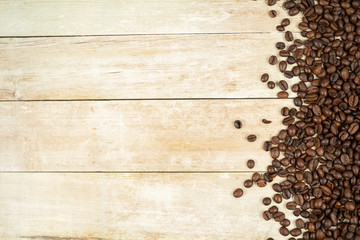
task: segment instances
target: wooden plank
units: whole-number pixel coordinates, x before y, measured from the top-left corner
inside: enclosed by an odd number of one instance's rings
[[[108,37],[52,38],[0,39],[0,76],[2,80],[0,84],[0,99],[11,100],[80,99],[137,99],[160,98],[275,98],[277,91],[268,89],[266,85],[259,80],[263,72],[269,72],[272,81],[277,81],[285,78],[279,71],[277,66],[268,65],[268,57],[277,53],[275,42],[283,40],[281,33],[241,35],[235,34],[171,36],[132,36]],[[295,78],[290,80],[289,84],[296,82]]]
[[[4,239],[44,240],[53,239],[74,239],[78,240],[119,239],[222,239],[251,240],[266,239],[271,236],[277,239],[282,239],[278,232],[279,224],[272,221],[267,222],[262,219],[262,212],[267,209],[261,202],[263,197],[274,194],[270,186],[262,189],[245,189],[243,198],[235,199],[232,195],[233,190],[242,185],[243,181],[250,177],[251,173],[233,174],[183,174],[89,174],[48,174],[44,173],[34,174],[2,174],[0,176],[0,190],[2,194],[0,201],[0,236]],[[294,219],[291,212],[287,213],[290,220]],[[278,207],[286,212],[283,203]]]
[[[270,160],[269,154],[262,150],[262,144],[282,128],[280,110],[285,105],[291,106],[291,100],[220,100],[150,101],[113,101],[37,102],[3,102],[0,106],[0,170],[7,171],[134,171],[240,171],[247,170],[246,161],[251,158],[257,161],[256,170],[265,170],[265,166]],[[241,130],[234,128],[233,123],[236,118],[242,120],[243,126]],[[249,143],[245,138],[250,134],[256,134],[258,138],[257,142]],[[261,123],[263,117],[274,122],[268,125]]]
[[[116,34],[149,34],[178,33],[203,33],[266,32],[273,31],[279,23],[281,18],[286,17],[287,13],[281,9],[280,3],[273,7],[268,7],[263,0],[205,0],[201,1],[185,0],[166,0],[160,1],[138,0],[92,0],[88,1],[76,0],[55,0],[51,1],[41,0],[28,1],[24,0],[5,0],[0,2],[0,36],[41,36],[64,35],[93,35]],[[276,9],[279,13],[279,18],[271,19],[268,15],[269,9]],[[292,19],[300,20],[299,16]]]

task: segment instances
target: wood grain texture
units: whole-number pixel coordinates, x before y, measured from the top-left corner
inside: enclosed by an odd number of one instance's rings
[[[41,102],[4,102],[0,104],[0,170],[7,171],[171,171],[247,171],[246,160],[253,158],[257,164],[256,170],[265,170],[270,160],[269,154],[262,150],[262,144],[282,128],[280,110],[283,105],[291,106],[291,100],[200,100],[174,101],[151,100],[147,101],[121,101]],[[245,138],[250,134],[256,134],[258,138],[256,142],[250,143]],[[239,118],[243,123],[242,129],[236,129],[232,123]],[[261,123],[263,117],[274,122],[268,125]]]
[[[273,7],[268,7],[263,0],[204,0],[200,1],[188,0],[165,0],[161,1],[145,0],[91,0],[87,1],[77,0],[55,0],[51,1],[43,0],[28,1],[24,0],[5,0],[0,2],[0,36],[41,36],[64,35],[93,35],[116,34],[142,34],[199,33],[272,32],[279,23],[280,18],[286,17],[287,13],[282,10],[280,3]],[[279,13],[279,18],[271,19],[268,15],[269,9],[276,9]],[[300,16],[292,19],[300,20]]]
[[[272,221],[266,222],[262,217],[262,212],[267,209],[261,203],[263,196],[272,196],[273,192],[270,186],[260,189],[256,187],[244,190],[244,196],[236,200],[232,195],[233,190],[242,185],[245,179],[250,177],[252,173],[232,174],[217,174],[213,173],[205,174],[103,174],[99,173],[95,174],[88,173],[82,174],[48,174],[44,173],[18,174],[0,174],[0,191],[4,193],[0,199],[0,236],[4,239],[34,239],[38,240],[59,239],[80,239],[84,240],[105,239],[218,239],[254,240],[266,239],[272,235],[276,239],[282,239],[277,232],[280,225]],[[279,208],[284,210],[283,202]]]
[[[277,53],[275,43],[283,39],[283,35],[279,33],[246,35],[232,34],[170,36],[128,36],[106,37],[42,38],[0,39],[0,99],[7,100],[38,100],[61,99],[138,99],[161,98],[275,98],[277,91],[268,89],[266,85],[260,81],[261,75],[267,71],[270,75],[270,79],[276,82],[285,78],[279,71],[277,66],[268,65],[268,57]],[[297,79],[289,80],[289,84],[295,83]]]

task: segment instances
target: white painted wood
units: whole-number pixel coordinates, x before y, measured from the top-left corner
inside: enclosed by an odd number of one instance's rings
[[[283,35],[278,33],[230,34],[171,36],[131,36],[109,37],[41,38],[0,39],[0,99],[11,100],[85,99],[138,99],[161,98],[275,98],[279,88],[271,90],[260,80],[261,75],[267,71],[270,75],[270,80],[277,82],[285,78],[279,71],[277,66],[268,65],[268,57],[277,53],[275,43],[283,39]],[[288,81],[290,86],[298,80],[294,79]]]
[[[257,164],[255,170],[265,170],[270,160],[269,153],[262,150],[263,141],[268,140],[282,128],[280,110],[285,105],[291,106],[291,100],[182,100],[174,101],[151,100],[147,101],[92,101],[70,102],[64,101],[14,102],[0,103],[0,170],[7,171],[166,171],[247,171],[246,160],[253,158]],[[245,138],[250,134],[256,134],[258,138],[256,142],[250,143]],[[238,119],[244,123],[242,129],[236,129],[233,125],[233,121]],[[272,120],[272,124],[267,125],[260,122],[264,118]]]
[[[78,0],[35,0],[31,1],[23,0],[2,0],[0,4],[0,36],[42,36],[65,35],[93,35],[116,34],[138,34],[199,33],[272,32],[282,19],[288,15],[281,8],[281,2],[272,7],[267,6],[263,0],[204,0],[200,1],[188,0],[164,0],[160,1],[144,0],[90,0],[86,1]],[[279,13],[279,17],[272,19],[268,16],[269,9],[276,9]],[[299,20],[300,16],[293,19]]]
[[[186,174],[182,173],[160,174],[93,174],[89,173],[79,174],[50,174],[42,173],[21,174],[4,174],[0,175],[0,190],[2,194],[0,200],[0,233],[1,239],[45,240],[53,239],[60,240],[70,239],[74,240],[159,239],[214,239],[253,240],[266,239],[271,236],[277,239],[282,239],[278,232],[280,225],[274,221],[265,222],[262,217],[262,212],[267,209],[261,202],[263,197],[272,195],[273,191],[269,186],[261,189],[256,186],[251,189],[245,189],[243,198],[235,199],[232,195],[233,190],[242,185],[243,181],[250,177],[251,173],[241,174]],[[289,218],[293,220],[292,213],[287,212]]]

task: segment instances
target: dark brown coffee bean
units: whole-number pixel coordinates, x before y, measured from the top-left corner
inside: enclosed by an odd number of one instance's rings
[[[251,134],[251,135],[248,136],[247,139],[249,142],[253,142],[256,141],[257,138],[256,135]]]
[[[282,26],[280,25],[279,24],[276,28],[277,31],[281,32],[285,30],[286,29]]]
[[[278,212],[273,215],[274,219],[276,222],[280,222],[285,219],[285,214],[281,212]]]
[[[282,50],[286,48],[284,47],[286,47],[284,42],[278,42],[276,43],[276,47],[278,50]]]
[[[245,180],[244,184],[245,188],[249,188],[252,187],[253,183],[252,180],[248,179],[246,180]]]
[[[263,216],[264,220],[268,221],[272,218],[272,214],[268,211],[264,211],[263,214]]]
[[[254,172],[256,173],[253,173],[252,177],[252,181],[254,182],[258,182],[260,180],[261,176],[258,172]]]
[[[267,206],[271,204],[271,199],[269,197],[265,197],[262,202],[263,202],[264,205]]]
[[[265,73],[261,76],[261,82],[267,82],[269,79],[269,74]]]
[[[263,145],[263,148],[265,151],[269,151],[271,149],[272,145],[273,144],[269,141],[265,141]]]
[[[294,202],[290,202],[286,203],[286,208],[290,210],[295,210],[296,208],[296,203]]]
[[[243,196],[243,190],[240,188],[236,189],[233,193],[233,196],[236,198],[241,198],[239,197]]]
[[[291,230],[290,233],[291,235],[296,237],[297,236],[301,235],[301,230],[299,228],[295,228]]]
[[[292,32],[288,31],[286,31],[285,36],[285,40],[289,42],[293,41],[294,39]]]
[[[272,121],[266,119],[262,119],[262,122],[265,124],[270,124]]]
[[[258,181],[257,184],[260,188],[261,186],[261,188],[266,186],[267,184],[265,180],[263,179],[262,179]]]
[[[279,233],[284,236],[288,236],[289,235],[289,231],[286,227],[282,227],[279,229]]]
[[[272,55],[269,59],[269,63],[272,65],[278,64],[277,63],[278,60],[277,57],[273,55],[273,57]]]
[[[289,25],[290,25],[290,20],[287,18],[283,19],[281,22],[281,26],[285,27]]]
[[[291,223],[289,219],[285,219],[281,221],[280,220],[280,224],[285,227],[289,226]]]
[[[268,6],[272,6],[276,4],[277,0],[267,0],[267,2]]]
[[[283,73],[286,71],[287,65],[286,61],[280,61],[279,66],[279,67],[280,72],[284,72]]]
[[[285,91],[280,91],[279,93],[278,91],[277,97],[281,99],[289,98],[288,97],[289,94]]]
[[[275,87],[275,83],[273,81],[269,81],[267,84],[268,88],[270,89],[274,89]]]
[[[282,198],[280,194],[275,194],[273,197],[274,202],[279,203],[283,202],[282,201]]]
[[[297,219],[295,223],[296,223],[296,227],[300,229],[303,229],[305,226],[305,224],[303,220],[301,219]]]
[[[247,161],[247,167],[250,169],[254,168],[255,164],[255,161],[251,159]]]
[[[285,80],[281,80],[281,82],[280,80],[278,84],[280,88],[280,89],[284,91],[288,90],[288,84]]]
[[[235,128],[240,129],[242,126],[242,122],[239,120],[235,120],[234,123]]]
[[[277,16],[277,12],[275,10],[271,10],[269,11],[269,15],[271,18],[275,18]]]

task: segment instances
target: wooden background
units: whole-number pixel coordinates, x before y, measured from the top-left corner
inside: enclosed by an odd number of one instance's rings
[[[246,191],[242,199],[234,199],[231,193],[253,174],[246,166],[246,160],[253,158],[257,164],[253,171],[264,171],[271,158],[262,149],[262,144],[282,128],[279,110],[284,105],[291,106],[291,100],[276,100],[276,90],[269,90],[259,79],[262,73],[268,72],[274,82],[282,79],[278,69],[267,64],[267,58],[276,52],[275,43],[284,39],[282,34],[275,31],[275,27],[285,15],[279,2],[275,7],[268,7],[263,0],[71,0],[2,0],[0,4],[0,229],[0,239],[70,240],[137,239],[265,239],[270,236],[278,236],[276,223],[262,221],[262,198],[271,193],[270,186],[261,191],[255,187]],[[232,126],[235,119],[243,120],[243,128],[239,131]],[[254,133],[259,139],[253,143],[246,142],[246,135]],[[267,14],[272,9],[279,11],[279,17],[272,19]],[[294,17],[288,30],[294,29],[300,17]],[[263,118],[273,120],[271,125],[260,123]]]

